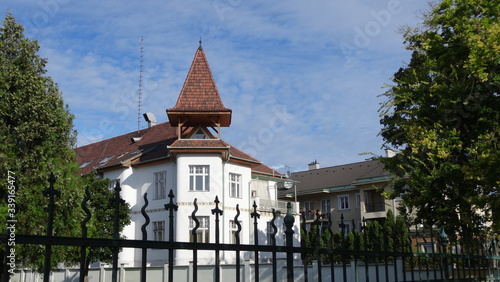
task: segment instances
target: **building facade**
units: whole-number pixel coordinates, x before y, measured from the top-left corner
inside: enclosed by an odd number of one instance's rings
[[[386,189],[390,189],[389,183],[391,176],[385,171],[382,163],[375,159],[361,162],[321,168],[317,161],[309,163],[309,170],[292,173],[289,178],[295,183],[292,188],[279,190],[279,199],[296,199],[300,204],[300,211],[304,213],[306,222],[313,222],[319,214],[321,220],[326,222],[328,213],[331,217],[334,232],[340,231],[341,216],[343,218],[344,230],[347,234],[355,229],[360,230],[363,219],[383,221],[389,209],[397,215],[397,200],[390,200],[385,198],[382,193]]]
[[[223,212],[220,223],[220,243],[234,243],[236,205],[242,214],[238,218],[242,227],[240,238],[241,244],[268,244],[268,223],[272,217],[272,208],[283,213],[276,222],[279,229],[283,229],[283,220],[287,201],[277,200],[277,186],[288,178],[221,139],[221,129],[230,127],[232,111],[224,106],[219,94],[204,52],[200,43],[175,106],[166,110],[169,122],[156,124],[156,118],[150,113],[144,114],[148,124],[148,128],[80,147],[75,149],[82,175],[96,171],[100,177],[112,180],[112,187],[119,181],[123,198],[131,207],[131,224],[125,227],[123,234],[127,239],[142,239],[141,227],[145,220],[139,211],[145,202],[143,198],[146,193],[149,204],[146,210],[151,222],[148,227],[148,240],[167,241],[168,227],[168,218],[165,206],[169,201],[168,193],[171,189],[175,196],[174,201],[178,206],[174,222],[174,240],[181,242],[193,241],[191,234],[194,224],[191,217],[196,199],[198,207],[196,216],[200,223],[196,237],[198,242],[215,243],[215,218],[211,212],[215,207],[215,197],[220,201],[219,207]],[[120,254],[120,264],[136,266],[141,264],[141,250],[124,249]],[[163,265],[167,258],[167,251],[151,249],[148,253],[148,264],[153,265]],[[175,265],[187,265],[192,259],[192,252],[178,250],[175,255]],[[259,215],[259,242],[254,242],[253,220],[251,216],[255,202]],[[199,251],[198,258],[201,264],[214,262],[214,253]],[[235,252],[222,252],[220,259],[222,263],[232,263],[235,259]],[[252,259],[252,254],[242,252],[242,259]],[[300,233],[296,232],[294,240],[297,246]],[[294,211],[298,213],[298,205],[294,203]],[[278,240],[277,244],[284,244],[283,240]]]

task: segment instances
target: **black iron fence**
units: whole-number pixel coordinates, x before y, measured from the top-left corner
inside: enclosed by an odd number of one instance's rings
[[[174,251],[179,250],[192,251],[192,281],[198,281],[198,251],[212,251],[215,256],[212,281],[242,281],[242,266],[241,253],[246,252],[252,253],[254,262],[252,278],[255,282],[262,278],[259,274],[260,257],[262,253],[271,253],[272,276],[267,281],[448,281],[500,281],[499,255],[500,245],[497,238],[482,238],[475,247],[465,247],[462,242],[450,242],[443,228],[436,230],[426,230],[392,225],[392,231],[385,225],[363,221],[361,231],[346,232],[343,216],[338,228],[332,224],[330,215],[316,215],[316,220],[306,226],[306,214],[301,214],[302,222],[296,222],[289,202],[284,220],[285,245],[281,246],[276,245],[278,229],[276,225],[277,213],[272,209],[271,231],[268,235],[270,242],[266,245],[240,243],[240,234],[242,227],[239,220],[240,210],[237,204],[234,220],[238,230],[234,233],[235,244],[220,243],[219,224],[224,211],[219,208],[219,199],[215,198],[212,214],[215,219],[215,243],[198,243],[196,234],[200,224],[197,216],[198,206],[195,198],[193,203],[194,209],[191,216],[196,226],[191,230],[193,242],[182,242],[174,241],[174,218],[178,207],[174,201],[174,194],[170,190],[169,201],[165,206],[169,229],[166,241],[148,241],[147,227],[150,222],[149,217],[145,211],[148,205],[147,194],[144,195],[144,206],[140,209],[145,221],[141,228],[143,240],[120,239],[118,232],[118,215],[115,219],[113,239],[87,238],[86,224],[91,216],[86,207],[88,195],[83,199],[82,206],[87,216],[81,223],[82,229],[82,237],[67,237],[53,236],[51,228],[54,215],[53,210],[55,191],[53,187],[54,179],[51,179],[51,186],[43,192],[49,197],[47,235],[16,234],[16,244],[42,245],[46,247],[44,274],[44,281],[50,281],[50,267],[51,247],[55,245],[76,246],[81,248],[80,281],[84,281],[85,255],[86,248],[93,247],[110,248],[113,252],[112,276],[110,281],[119,281],[118,270],[118,253],[120,248],[133,248],[142,250],[142,261],[140,281],[147,281],[147,249],[165,249],[168,268],[167,281],[180,281],[181,277],[174,277]],[[235,275],[225,279],[221,275],[219,254],[224,251],[236,252]],[[253,242],[259,242],[258,224],[261,213],[254,202],[252,214],[254,233]],[[301,246],[293,246],[294,226],[300,227]],[[115,189],[115,211],[117,216],[120,203],[120,187],[118,183]],[[6,254],[3,281],[9,281],[9,261]],[[8,234],[0,234],[0,243],[8,245]],[[284,257],[284,263],[277,264],[279,257]],[[203,277],[202,281],[207,281],[207,277]]]

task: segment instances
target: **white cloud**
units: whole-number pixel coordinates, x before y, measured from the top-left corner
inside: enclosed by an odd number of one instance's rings
[[[232,127],[222,130],[223,138],[228,142],[255,155],[266,164],[278,167],[291,166],[295,171],[307,169],[307,163],[316,159],[324,166],[363,160],[362,152],[380,153],[381,138],[376,136],[379,130],[378,116],[381,88],[410,55],[403,48],[401,35],[396,32],[400,25],[418,23],[415,11],[427,7],[422,1],[400,0],[372,1],[339,1],[321,0],[309,2],[295,0],[284,2],[229,0],[148,1],[99,1],[41,0],[34,5],[27,1],[6,0],[0,7],[9,7],[28,29],[27,35],[40,40],[42,56],[49,58],[48,71],[61,88],[65,101],[75,115],[80,144],[96,141],[135,130],[137,126],[137,96],[139,73],[140,38],[144,36],[143,112],[152,111],[160,122],[166,121],[165,109],[174,106],[197,47],[200,36],[222,98],[226,106],[233,109]],[[287,117],[277,125],[280,115]]]

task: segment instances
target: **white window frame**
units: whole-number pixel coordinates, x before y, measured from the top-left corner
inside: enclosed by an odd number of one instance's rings
[[[210,241],[209,224],[210,226],[209,220],[209,216],[199,216],[195,218],[197,218],[200,224],[199,228],[197,230],[197,243],[209,243]],[[195,223],[191,216],[189,218],[189,234],[190,242],[194,242],[192,235],[192,231],[195,226]]]
[[[242,191],[241,178],[242,178],[241,174],[229,173],[229,196],[232,198],[242,198]]]
[[[323,214],[331,213],[331,203],[330,199],[324,199],[322,200],[321,201],[321,210]]]
[[[208,165],[190,165],[189,168],[189,191],[210,191],[210,166]]]
[[[165,241],[165,221],[157,221],[153,222],[153,237],[154,241]]]
[[[160,171],[162,172],[158,172],[154,173],[155,182],[154,187],[154,199],[165,199],[166,197],[166,171]]]
[[[338,210],[340,211],[344,210],[348,210],[350,209],[349,196],[348,194],[343,194],[345,195],[338,195]]]

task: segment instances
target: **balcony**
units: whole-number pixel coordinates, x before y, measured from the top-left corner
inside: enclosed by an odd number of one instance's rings
[[[370,212],[384,212],[385,210],[385,201],[379,201],[381,202],[369,203],[365,203],[365,210],[367,213]]]
[[[260,199],[259,197],[255,197],[254,199],[257,205],[257,209],[272,211],[270,210],[274,208],[275,210],[285,214],[287,211],[287,207],[288,201],[279,201],[264,199]],[[294,213],[298,213],[298,203],[294,202],[290,202],[292,205],[292,212]]]

